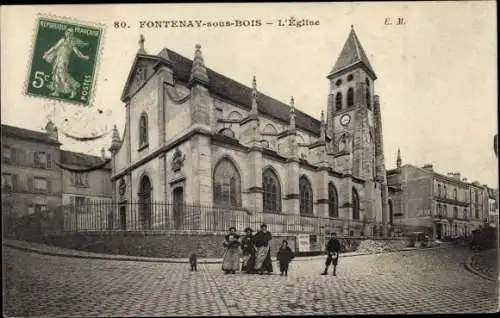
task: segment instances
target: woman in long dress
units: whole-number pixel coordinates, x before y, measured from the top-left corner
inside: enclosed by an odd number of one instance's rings
[[[264,274],[264,272],[270,275],[273,271],[271,257],[270,245],[270,241],[272,237],[271,233],[267,231],[267,225],[263,224],[261,226],[261,230],[254,236],[254,240],[256,249],[255,265],[254,267],[256,271],[260,274]]]
[[[229,234],[225,236],[225,240],[223,243],[225,250],[223,258],[222,269],[226,274],[231,274],[229,273],[235,274],[239,269],[240,263],[239,265],[240,257],[240,246],[239,235],[236,234],[236,228],[232,226],[229,230]]]
[[[43,54],[43,59],[49,63],[52,63],[52,81],[48,84],[48,88],[52,91],[51,96],[59,96],[59,93],[70,94],[70,98],[74,98],[76,96],[77,92],[81,85],[68,72],[69,63],[72,53],[81,59],[88,60],[89,56],[83,54],[78,48],[89,44],[73,36],[74,34],[74,30],[70,28],[65,31],[65,36],[62,38],[52,47]]]
[[[241,242],[242,254],[242,266],[241,270],[249,274],[253,273],[254,268],[255,256],[254,236],[252,235],[253,231],[249,226],[245,230],[245,237],[244,235]]]

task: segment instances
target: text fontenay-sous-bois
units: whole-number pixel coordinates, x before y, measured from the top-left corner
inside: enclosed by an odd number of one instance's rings
[[[293,27],[297,28],[319,26],[321,21],[317,20],[291,17],[286,19],[279,19],[266,21],[261,19],[243,19],[221,20],[210,21],[202,20],[141,20],[136,23],[135,26],[139,28],[155,29],[162,28],[197,28],[236,27],[259,27],[266,26],[289,27]],[[116,29],[133,28],[133,24],[126,21],[115,21],[112,26]]]

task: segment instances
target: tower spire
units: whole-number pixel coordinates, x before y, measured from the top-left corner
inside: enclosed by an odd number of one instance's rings
[[[189,86],[191,86],[196,82],[202,83],[203,84],[208,85],[209,81],[206,68],[204,62],[204,61],[201,50],[201,46],[200,44],[196,44],[195,49],[195,56],[193,60],[190,77],[189,82]]]
[[[113,128],[112,135],[112,141],[111,146],[109,150],[110,150],[112,154],[116,153],[116,151],[118,151],[121,143],[120,138],[116,124],[115,124]]]
[[[258,103],[257,105],[258,94],[257,87],[256,78],[257,77],[253,76],[252,85],[252,94],[251,113],[253,114],[257,114],[258,112]]]
[[[347,39],[341,52],[333,68],[328,76],[328,78],[332,77],[343,71],[356,65],[359,65],[365,69],[370,75],[374,79],[376,79],[376,75],[362,46],[354,30],[354,26],[351,24],[351,29]]]
[[[400,150],[398,147],[397,156],[396,164],[398,169],[401,168],[402,161],[401,156]]]
[[[290,119],[289,128],[290,130],[294,130],[296,128],[295,117],[295,113],[294,100],[293,96],[291,97],[290,106],[291,106],[290,111]]]
[[[146,54],[146,52],[144,46],[145,38],[143,34],[141,34],[139,40],[139,48],[138,53],[141,54]]]

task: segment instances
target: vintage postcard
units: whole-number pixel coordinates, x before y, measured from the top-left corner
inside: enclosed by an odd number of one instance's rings
[[[499,312],[498,240],[499,236],[497,22],[495,1],[416,2],[351,2],[339,3],[92,4],[0,7],[1,65],[2,205],[4,292],[3,312],[5,317],[231,316],[464,313]]]

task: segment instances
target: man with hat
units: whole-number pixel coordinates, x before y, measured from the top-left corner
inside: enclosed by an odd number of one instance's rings
[[[254,239],[253,232],[253,228],[248,227],[244,230],[245,234],[242,238],[241,244],[242,252],[242,266],[241,271],[244,271],[249,274],[253,273],[254,268],[255,252]]]
[[[320,275],[327,275],[329,265],[333,265],[333,276],[336,276],[336,269],[341,248],[340,242],[339,241],[336,236],[336,235],[335,231],[330,234],[330,238],[326,246],[327,259],[326,259],[324,272]]]

